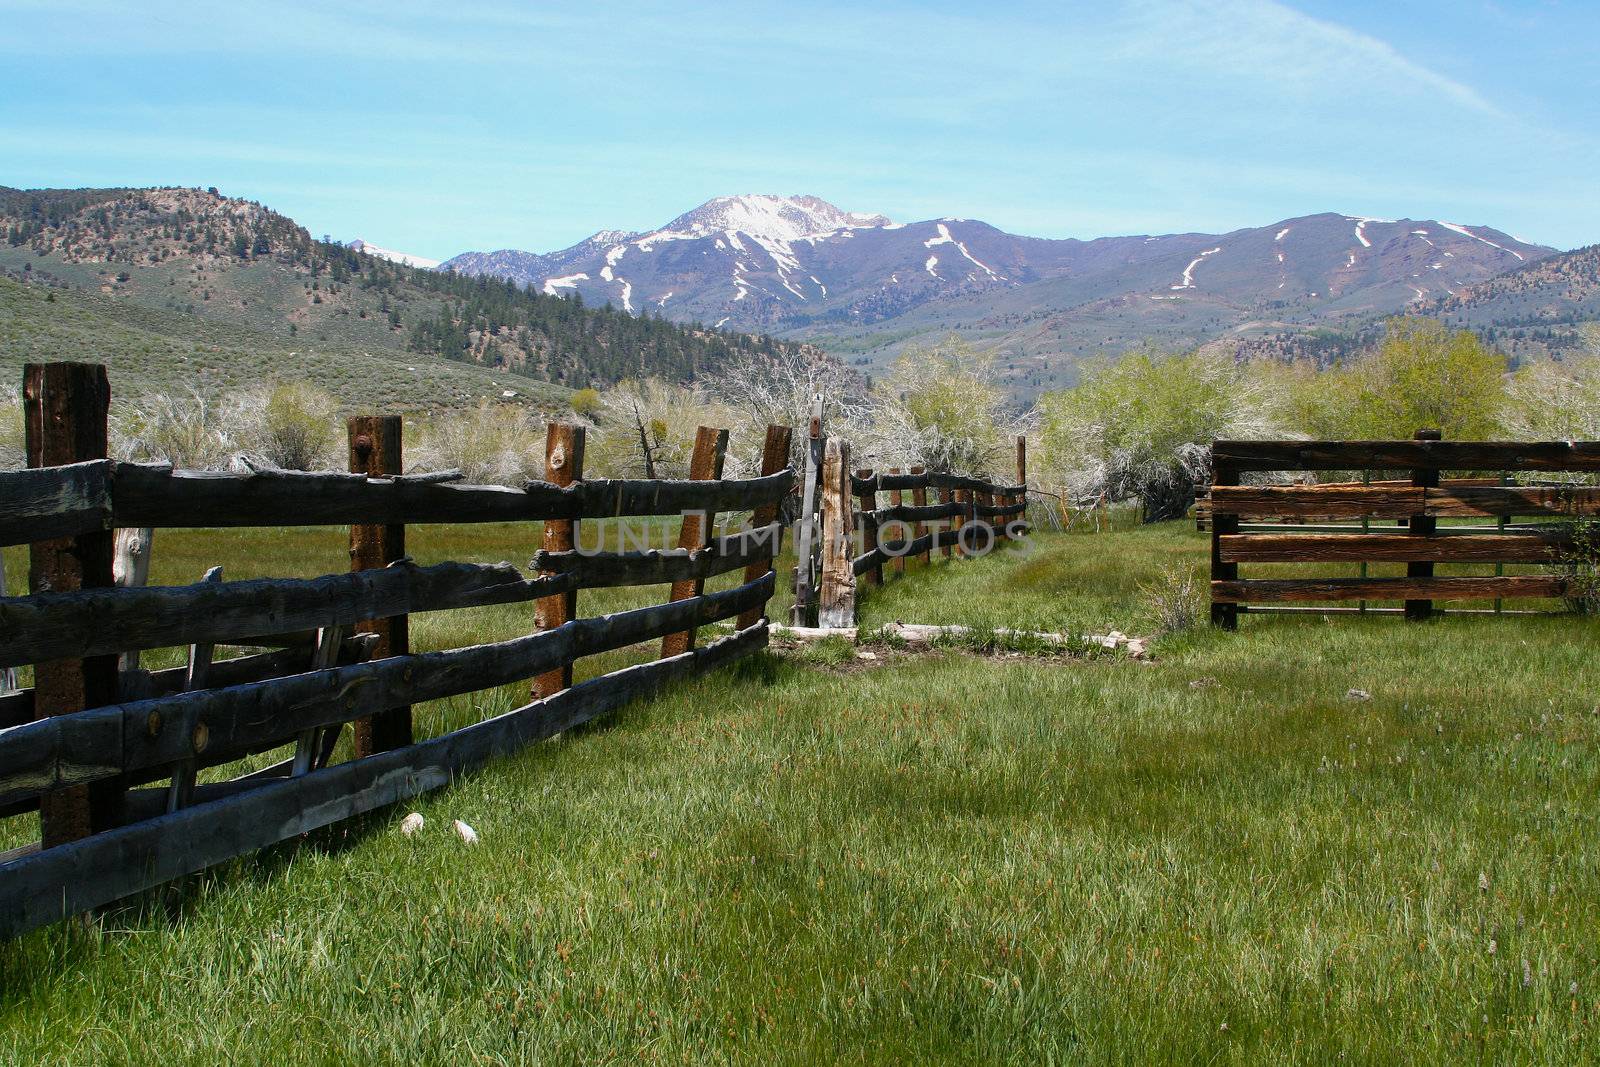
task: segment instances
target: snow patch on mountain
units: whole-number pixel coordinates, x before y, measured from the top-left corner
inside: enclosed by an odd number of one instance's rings
[[[576,288],[576,282],[589,280],[589,275],[584,272],[571,275],[546,279],[542,286],[542,292],[546,295],[554,296],[558,295],[557,290],[563,288]]]
[[[1445,222],[1440,222],[1442,226],[1453,231],[1515,256],[1520,261],[1525,261],[1525,257],[1517,251],[1505,247],[1471,232],[1468,228],[1462,225]]]
[[[1204,259],[1222,251],[1221,245],[1203,252],[1188,264],[1183,273],[1181,283],[1170,287],[1174,291],[1196,288],[1193,276],[1195,270]]]
[[[987,273],[991,279],[998,280],[999,276],[996,272],[972,255],[963,243],[952,236],[945,222],[938,222],[936,236],[928,239],[923,242],[925,248],[932,248],[942,244],[952,244],[959,250],[964,257]]]
[[[374,245],[359,239],[349,242],[348,247],[359,252],[364,252],[377,258],[407,266],[428,269],[438,268],[442,264],[440,260],[392,250]]]

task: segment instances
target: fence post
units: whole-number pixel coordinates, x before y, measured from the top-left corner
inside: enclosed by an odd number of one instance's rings
[[[1431,599],[1407,599],[1404,605],[1404,616],[1409,621],[1425,621],[1433,615],[1433,603]],[[1429,537],[1435,535],[1437,519],[1424,514],[1412,516],[1409,521],[1408,536]],[[1439,485],[1440,473],[1438,469],[1417,468],[1412,471],[1412,486],[1435,489]],[[1433,562],[1412,561],[1407,564],[1407,578],[1431,578],[1434,574]],[[1417,441],[1442,441],[1442,432],[1437,429],[1418,429],[1412,437]]]
[[[559,487],[568,486],[582,479],[586,435],[583,427],[567,423],[549,423],[547,429],[545,480]],[[539,599],[535,606],[536,624],[539,630],[553,629],[576,617],[577,591],[573,590]],[[544,520],[541,549],[552,552],[569,551],[576,547],[577,520]],[[572,685],[572,666],[571,662],[535,677],[532,688],[533,697],[543,699]]]
[[[912,501],[914,506],[923,507],[927,505],[928,493],[926,484],[922,484],[914,487],[912,491]],[[913,531],[913,539],[919,538],[938,528],[936,525],[931,525],[922,519],[915,524]],[[920,556],[921,563],[925,566],[931,562],[931,549],[923,551]],[[923,466],[912,466],[909,473],[914,476],[923,476],[926,472]]]
[[[1238,533],[1238,516],[1218,512],[1214,493],[1210,518],[1211,532],[1211,582],[1238,579],[1238,563],[1223,562],[1221,554],[1221,537]],[[1235,630],[1237,626],[1238,604],[1231,602],[1218,602],[1212,598],[1210,610],[1212,624],[1226,630]],[[1213,448],[1213,487],[1234,485],[1238,483],[1239,474],[1234,468],[1216,465]]]
[[[393,477],[403,473],[402,438],[402,416],[354,416],[347,420],[348,462],[349,472],[370,477]],[[385,568],[406,556],[404,524],[362,524],[349,527],[351,571]],[[360,758],[412,744],[412,710],[409,705],[396,707],[352,722],[355,757]],[[409,654],[409,617],[402,614],[385,619],[363,621],[355,627],[356,632],[373,633],[379,637],[371,657],[377,659]]]
[[[1022,509],[1013,521],[1025,524],[1027,515],[1027,467],[1026,436],[1018,434],[1016,440],[1016,483],[1020,488],[1017,501],[1022,504]]]
[[[954,551],[953,541],[959,533],[960,525],[960,515],[947,516],[939,525],[949,528],[941,532],[951,534],[951,539],[946,541],[941,547],[942,554],[946,560],[952,558]],[[940,502],[945,504],[958,503],[959,499],[956,491],[950,488],[941,488],[938,493]]]
[[[901,553],[892,558],[891,569],[897,574],[903,574],[905,570],[905,554]],[[903,492],[899,489],[890,490],[890,506],[899,507],[903,502]],[[889,474],[894,475],[902,474],[901,468],[890,468]]]
[[[872,514],[877,508],[877,492],[874,488],[860,493],[857,497],[861,514],[862,554],[868,553],[878,549],[878,529],[876,520]],[[864,572],[868,585],[879,586],[883,584],[882,566],[880,561]],[[875,483],[876,472],[870,468],[855,472],[857,478],[873,479]],[[847,495],[850,488],[847,483],[846,489]]]
[[[792,431],[788,426],[768,425],[763,450],[761,471],[762,477],[775,474],[788,468]],[[771,556],[748,564],[744,573],[744,581],[747,585],[774,569],[774,563],[781,545],[781,526],[776,540],[771,547]],[[751,526],[758,529],[774,522],[778,518],[779,505],[775,503],[754,509]],[[765,608],[750,608],[738,617],[737,626],[741,631],[756,624],[765,613]]]
[[[729,437],[728,430],[702,426],[698,428],[690,465],[689,479],[696,481],[721,479]],[[715,517],[715,512],[686,512],[682,518],[678,547],[692,551],[702,549],[710,543]],[[666,635],[662,641],[661,659],[689,652],[695,645],[696,629]],[[672,583],[669,601],[675,602],[701,595],[704,587],[704,579],[691,579]]]
[[[821,584],[819,599],[818,626],[831,628],[856,626],[856,585],[852,556],[853,526],[850,487],[850,449],[847,441],[829,436],[826,441],[821,476],[822,535]]]
[[[31,467],[57,466],[107,457],[110,387],[104,365],[58,362],[25,365],[23,389],[27,465]],[[108,530],[30,544],[30,591],[36,593],[113,586],[113,533]],[[114,703],[117,698],[117,658],[116,654],[35,664],[35,718],[44,718]],[[113,827],[119,819],[124,789],[120,777],[45,793],[40,798],[41,844],[45,849]]]
[[[795,592],[791,612],[791,625],[807,626],[815,597],[814,573],[812,569],[818,522],[817,485],[824,444],[822,433],[823,396],[814,393],[805,450],[800,514],[797,521]]]

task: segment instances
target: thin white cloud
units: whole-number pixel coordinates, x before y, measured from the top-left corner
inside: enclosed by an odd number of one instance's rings
[[[1225,73],[1265,77],[1293,91],[1320,90],[1358,94],[1376,89],[1421,90],[1450,103],[1484,115],[1505,118],[1504,112],[1468,85],[1417,62],[1386,41],[1335,22],[1311,16],[1276,0],[1140,0],[1136,7],[1142,30],[1134,47],[1226,63]]]

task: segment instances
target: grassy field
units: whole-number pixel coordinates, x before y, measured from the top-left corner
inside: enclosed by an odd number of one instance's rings
[[[413,804],[428,822],[415,838],[398,834],[403,806],[189,880],[182,888],[0,946],[0,1063],[1076,1063],[1573,1062],[1593,1060],[1600,999],[1600,881],[1596,869],[1598,625],[1589,620],[1456,617],[1416,626],[1392,619],[1245,617],[1237,634],[1201,630],[1160,639],[1154,660],[877,650],[871,661],[838,647],[772,652],[511,759]],[[1163,566],[1204,568],[1204,539],[1176,524],[1097,536],[1048,534],[987,559],[934,568],[871,596],[864,619],[1151,632],[1138,587]],[[157,580],[189,580],[217,561],[232,575],[337,569],[345,562],[339,533],[157,535]],[[415,532],[417,556],[524,561],[535,540],[526,526]],[[519,632],[532,612],[518,607],[417,620],[416,644],[432,648]],[[510,706],[514,688],[424,711],[425,731]],[[469,848],[448,831],[457,817],[477,828],[483,843]],[[627,603],[620,594],[585,594],[585,611]]]

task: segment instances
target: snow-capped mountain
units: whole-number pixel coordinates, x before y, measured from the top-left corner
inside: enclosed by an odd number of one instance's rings
[[[408,266],[429,269],[437,269],[440,265],[440,260],[392,250],[374,245],[359,239],[348,242],[348,247],[359,252],[364,252],[375,257]]]
[[[813,196],[749,195],[716,198],[648,233],[601,232],[573,247],[545,255],[515,251],[468,253],[445,262],[446,269],[507,277],[552,294],[578,292],[585,300],[733,329],[828,340],[835,349],[879,363],[909,341],[936,340],[954,331],[1001,352],[1018,372],[1049,385],[1053,357],[1067,370],[1077,357],[1146,342],[1182,347],[1249,330],[1309,331],[1432,304],[1460,289],[1554,252],[1489,227],[1428,220],[1383,220],[1328,212],[1220,234],[1196,233],[1054,240],[1008,234],[980,221],[948,218],[898,224],[881,215],[846,211]]]

